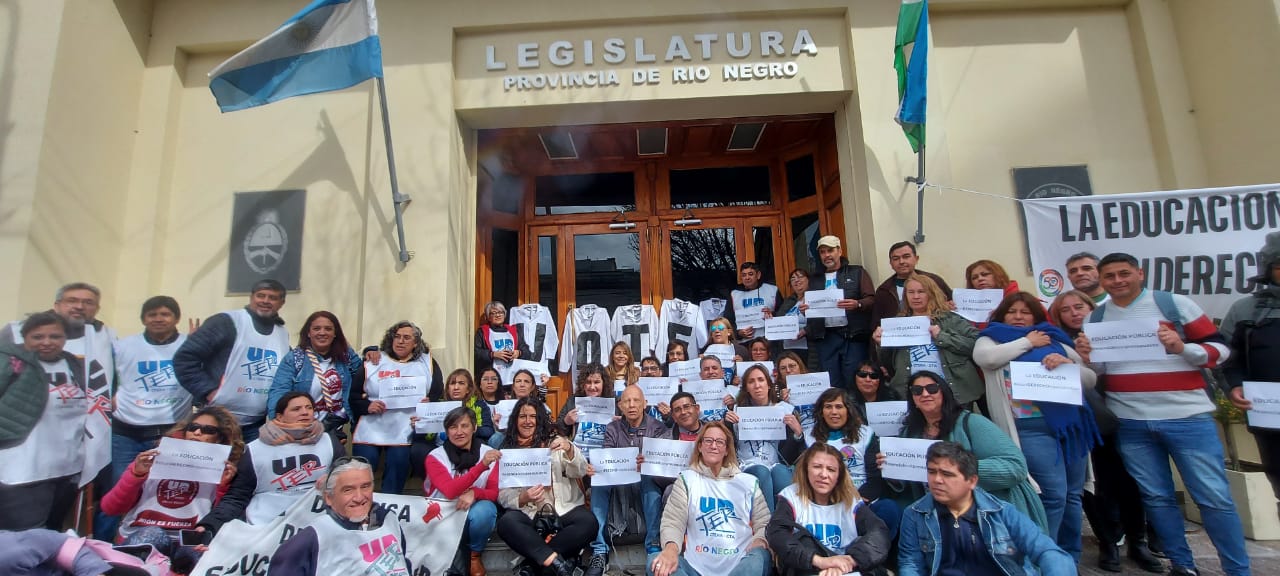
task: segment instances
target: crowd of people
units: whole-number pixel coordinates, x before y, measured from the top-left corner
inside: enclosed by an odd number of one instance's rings
[[[1256,291],[1233,306],[1219,328],[1191,299],[1145,288],[1143,270],[1133,255],[1080,253],[1064,263],[1072,287],[1047,304],[1019,288],[998,263],[982,259],[965,268],[965,288],[1002,290],[1004,297],[983,323],[958,315],[948,283],[919,267],[916,245],[900,241],[887,252],[893,275],[876,286],[867,270],[844,259],[840,238],[826,235],[817,241],[818,271],[793,270],[784,291],[766,282],[756,263],[741,265],[741,285],[724,301],[625,306],[613,312],[588,304],[571,309],[558,332],[548,310],[536,304],[488,304],[474,338],[475,366],[443,372],[418,326],[407,320],[389,326],[377,344],[360,350],[328,310],[309,314],[292,342],[282,317],[286,288],[271,279],[256,283],[244,308],[216,314],[179,332],[182,310],[171,296],[153,296],[141,306],[142,333],[123,339],[96,318],[101,293],[89,283],[68,284],[57,292],[52,310],[32,314],[0,332],[0,531],[61,530],[78,498],[94,508],[93,536],[103,541],[154,546],[182,573],[230,520],[267,524],[314,488],[322,494],[327,513],[279,547],[271,561],[271,574],[331,574],[376,563],[407,572],[411,540],[373,505],[373,491],[400,494],[418,477],[425,496],[454,501],[467,520],[448,573],[484,575],[483,551],[494,534],[524,559],[519,575],[602,576],[618,545],[631,535],[646,548],[648,573],[658,576],[801,574],[1073,574],[1081,557],[1084,518],[1098,538],[1100,569],[1122,571],[1121,542],[1134,565],[1151,573],[1196,574],[1169,465],[1173,461],[1228,575],[1249,574],[1250,562],[1214,430],[1214,382],[1229,402],[1248,411],[1243,382],[1280,382],[1280,235],[1273,232],[1262,249]],[[635,485],[593,485],[592,450],[643,447],[646,438],[685,441],[692,447],[687,468],[673,477],[643,474]],[[868,403],[906,401],[901,437],[929,440],[926,482],[887,478],[881,436],[868,424]],[[1163,359],[1093,361],[1086,323],[1156,319]],[[194,482],[151,477],[164,438],[229,447],[220,481]],[[1069,364],[1081,374],[1078,403],[1023,400],[1013,394],[1014,362],[1036,362],[1051,372]],[[544,485],[500,489],[503,450],[549,449],[551,481]],[[768,407],[782,413],[782,440],[742,439],[739,409]],[[929,343],[900,346],[886,338],[884,320],[927,317]],[[1280,431],[1255,428],[1264,467],[1280,496]],[[821,371],[831,383],[810,406],[793,406],[788,380]],[[413,403],[455,401],[436,433],[421,432]],[[811,316],[806,293],[834,289],[840,313]],[[764,338],[769,318],[797,316],[799,331],[774,340]],[[608,424],[587,416],[588,398],[612,399],[617,410]],[[546,401],[553,376],[570,381],[571,396],[555,411]],[[374,532],[388,549],[373,555],[340,544]],[[674,395],[646,398],[646,379],[678,379]],[[711,398],[691,392],[694,383],[723,382],[725,392]]]

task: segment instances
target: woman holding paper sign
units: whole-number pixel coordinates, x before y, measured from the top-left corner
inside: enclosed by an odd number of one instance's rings
[[[947,299],[941,288],[929,277],[914,273],[904,279],[903,298],[905,305],[899,316],[930,317],[931,342],[926,345],[882,349],[883,362],[893,367],[893,376],[890,384],[899,395],[905,396],[908,376],[923,370],[943,374],[953,386],[957,399],[966,407],[983,397],[983,382],[972,360],[973,348],[978,335],[976,329],[963,317],[950,310]],[[883,328],[879,326],[871,336],[877,344],[881,344]]]
[[[649,569],[654,576],[760,576],[766,574],[771,562],[765,531],[770,517],[766,500],[755,477],[741,472],[738,466],[733,434],[723,422],[709,422],[702,425],[688,470],[682,472],[673,484],[663,511],[660,534],[661,552],[648,554]]]
[[[767,536],[783,576],[817,575],[822,576],[840,576],[855,571],[868,576],[878,576],[888,573],[881,566],[887,558],[896,531],[890,529],[865,503],[865,498],[855,487],[841,452],[827,444],[816,444],[802,453],[796,465],[796,482],[779,493],[777,506],[768,525]],[[813,527],[823,527],[821,534],[814,534]]]
[[[603,446],[605,424],[590,422],[581,422],[575,399],[581,397],[614,398],[614,382],[607,375],[604,367],[599,364],[592,363],[586,365],[579,370],[574,396],[567,399],[560,413],[558,421],[562,435],[573,440],[576,445],[588,449]]]
[[[717,350],[713,346],[722,348],[726,347],[731,348],[734,355],[732,361],[737,363],[750,355],[748,351],[743,345],[733,342],[734,327],[730,320],[724,317],[718,317],[709,324],[710,335],[708,345],[704,349],[702,355],[709,354],[708,350]]]
[[[666,361],[663,365],[663,376],[670,376],[669,365],[674,362],[684,362],[688,360],[688,344],[680,340],[672,340],[668,345],[665,353]]]
[[[516,571],[514,576],[536,576],[542,569],[547,576],[572,576],[576,560],[598,532],[597,520],[585,504],[581,481],[587,471],[587,459],[570,441],[555,434],[555,428],[545,405],[535,399],[525,398],[517,402],[507,423],[508,434],[501,445],[501,449],[549,448],[551,452],[551,485],[526,488],[509,488],[500,490],[498,502],[507,510],[497,522],[496,530],[504,542],[526,559]],[[535,528],[534,517],[548,504],[559,517],[560,529],[548,539]]]
[[[1015,399],[1013,395],[1012,362],[1037,363],[1050,372],[1070,363],[1079,367],[1081,388],[1093,388],[1096,377],[1074,350],[1072,339],[1061,329],[1048,322],[1045,311],[1035,296],[1025,292],[1017,292],[1005,298],[992,314],[992,322],[982,331],[974,350],[974,359],[985,373],[987,398],[992,421],[1022,448],[1031,475],[1040,488],[1040,498],[1044,506],[1050,535],[1060,547],[1078,561],[1081,555],[1082,495],[1090,451],[1100,440],[1093,413],[1079,392],[1075,404]]]
[[[736,451],[742,471],[756,477],[767,504],[772,512],[776,493],[791,483],[792,469],[782,460],[778,445],[785,440],[737,440]],[[744,383],[736,399],[736,408],[763,407],[778,405],[781,400],[777,395],[772,379],[766,367],[757,364],[747,368],[743,376]],[[789,412],[782,418],[790,438],[803,438],[804,432],[795,413]],[[731,425],[736,435],[736,426],[740,420],[736,411],[728,411],[723,420]]]
[[[450,373],[446,380],[443,401],[458,401],[473,412],[475,419],[479,424],[475,432],[475,436],[493,447],[491,440],[496,431],[492,411],[479,398],[479,392],[469,371],[463,368],[459,368]],[[435,446],[440,446],[445,442],[441,434],[436,436]]]
[[[237,419],[222,407],[206,406],[177,424],[166,436],[190,441],[229,445],[231,449],[222,480],[219,484],[150,479],[149,475],[158,450],[148,450],[138,455],[113,488],[101,500],[102,512],[114,516],[124,516],[120,524],[118,542],[126,544],[155,542],[157,534],[177,542],[179,530],[195,530],[197,521],[210,512],[229,487],[245,449]]]
[[[1007,502],[1029,517],[1048,535],[1047,522],[1043,506],[1031,482],[1025,458],[1018,446],[989,419],[964,409],[957,400],[950,386],[938,373],[922,371],[908,377],[908,387],[911,395],[903,438],[943,440],[957,443],[974,454],[978,461],[979,480],[978,486]],[[895,498],[900,506],[909,506],[925,494],[925,484],[916,482],[887,482],[888,486],[900,494]],[[883,452],[876,454],[877,467],[883,468],[885,456]]]
[[[467,513],[465,536],[460,544],[459,557],[469,552],[469,575],[482,576],[486,574],[480,556],[495,526],[497,514],[500,452],[489,447],[475,437],[476,422],[472,411],[463,406],[449,411],[444,420],[447,441],[428,455],[425,461],[427,480],[424,484],[424,492],[428,497],[455,500],[458,509]]]

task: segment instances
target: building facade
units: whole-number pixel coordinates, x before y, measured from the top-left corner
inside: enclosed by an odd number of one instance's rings
[[[413,198],[403,214],[411,262],[400,263],[377,94],[373,83],[222,115],[208,90],[208,70],[278,26],[305,3],[291,0],[19,0],[0,7],[0,114],[5,120],[0,163],[0,251],[10,271],[0,281],[0,317],[46,308],[58,284],[82,279],[104,288],[103,319],[129,333],[141,301],[153,294],[175,295],[192,318],[243,304],[227,287],[234,196],[239,191],[306,190],[299,287],[282,312],[296,326],[311,310],[331,309],[361,343],[375,343],[383,328],[403,318],[419,322],[444,367],[470,366],[471,336],[484,301],[545,302],[559,321],[572,305],[650,303],[715,294],[744,260],[759,261],[781,285],[792,268],[808,266],[816,235],[838,233],[851,261],[865,263],[879,282],[890,272],[884,255],[891,243],[911,238],[917,223],[916,160],[893,117],[898,102],[892,56],[898,2],[894,0],[559,2],[382,0],[377,4],[400,189]],[[1094,194],[1280,181],[1280,119],[1272,98],[1280,89],[1280,4],[1272,0],[932,0],[927,180],[983,194],[944,189],[926,191],[921,266],[961,285],[964,266],[980,257],[997,260],[1027,286],[1028,264],[1011,169],[1084,165]]]

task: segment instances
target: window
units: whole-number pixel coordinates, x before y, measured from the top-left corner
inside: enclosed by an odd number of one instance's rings
[[[819,219],[816,212],[791,218],[791,226],[793,234],[792,243],[796,267],[811,273],[817,272],[821,268],[817,255],[817,241],[819,237]]]
[[[770,174],[768,166],[734,167],[670,170],[670,191],[671,209],[690,209],[735,206],[766,206],[771,204]]]
[[[537,177],[535,186],[536,216],[627,211],[636,209],[635,178],[632,172],[618,172],[541,176]]]
[[[492,232],[492,257],[491,261],[492,281],[491,291],[492,299],[502,302],[509,307],[518,304],[519,252],[519,236],[518,231],[495,228]]]
[[[548,308],[554,318],[558,313],[558,292],[557,245],[555,236],[538,236],[538,269],[539,303]]]
[[[813,155],[806,155],[786,162],[785,167],[788,192],[788,200],[794,201],[813,196],[817,194]]]

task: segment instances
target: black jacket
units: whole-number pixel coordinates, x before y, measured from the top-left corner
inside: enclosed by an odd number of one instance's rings
[[[886,494],[886,485],[880,469],[875,465],[877,455],[880,451],[880,440],[878,436],[872,439],[863,455],[867,479],[863,484],[856,487],[863,499],[874,501]],[[781,459],[790,466],[794,466],[800,456],[808,447],[804,438],[797,438],[789,432],[787,439],[780,441],[779,446],[779,454]]]
[[[229,314],[224,312],[208,318],[201,324],[200,328],[191,334],[175,354],[173,361],[174,370],[181,386],[191,393],[197,405],[204,406],[207,395],[218,388],[225,371],[226,365],[237,338],[236,326]],[[270,335],[278,324],[283,326],[284,322],[278,315],[265,320],[250,310],[255,329],[259,334]]]
[[[842,289],[845,299],[851,299],[860,301],[860,308],[846,311],[847,326],[827,328],[823,318],[809,319],[806,323],[806,337],[813,341],[825,338],[831,332],[846,339],[862,342],[868,341],[874,329],[872,325],[872,312],[875,294],[874,285],[870,276],[862,266],[850,264],[842,257],[842,266],[836,270],[836,287]],[[808,290],[821,290],[825,289],[826,275],[825,269],[810,276]]]
[[[859,537],[843,551],[833,551],[826,548],[803,526],[796,522],[794,510],[785,498],[777,498],[775,510],[766,529],[766,539],[774,555],[782,574],[787,576],[807,574],[814,574],[818,571],[811,566],[814,554],[825,557],[846,554],[852,557],[857,564],[855,570],[869,576],[887,574],[882,565],[887,558],[892,537],[883,521],[866,505],[860,506],[855,515],[855,523]]]

